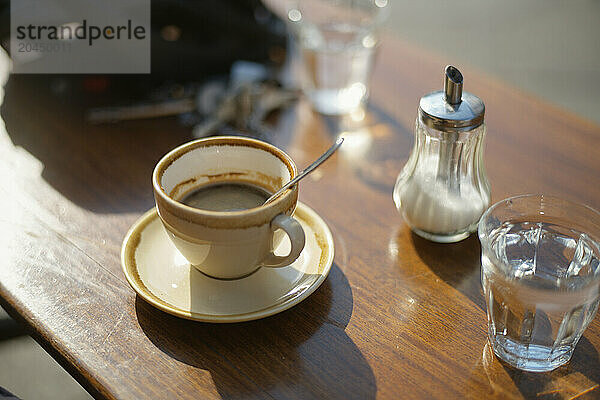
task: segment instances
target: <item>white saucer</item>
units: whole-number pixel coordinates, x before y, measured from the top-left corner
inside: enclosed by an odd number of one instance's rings
[[[278,313],[297,304],[314,292],[324,281],[332,265],[334,254],[333,238],[325,222],[308,206],[298,203],[294,216],[302,225],[306,236],[306,244],[299,258],[289,266],[277,269],[261,268],[250,276],[236,280],[219,280],[208,277],[191,266],[172,244],[165,231],[155,209],[146,212],[129,230],[122,245],[121,260],[125,275],[132,288],[148,303],[168,313],[181,317],[198,321],[222,323],[237,322],[259,319]],[[276,249],[277,254],[286,254],[290,248],[287,240]]]

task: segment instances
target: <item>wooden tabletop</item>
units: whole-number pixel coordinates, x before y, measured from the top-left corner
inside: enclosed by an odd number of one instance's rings
[[[327,220],[335,239],[335,261],[328,278],[312,296],[286,312],[262,320],[226,325],[193,322],[168,315],[143,302],[127,284],[119,260],[120,245],[129,226],[153,204],[150,176],[157,159],[177,145],[190,140],[189,133],[172,118],[104,126],[85,125],[77,102],[42,89],[50,77],[7,76],[6,57],[1,59],[6,83],[1,113],[5,125],[0,130],[0,300],[9,313],[29,327],[33,337],[96,398],[123,399],[251,398],[270,399],[525,398],[546,399],[600,397],[600,321],[595,318],[579,343],[570,364],[548,374],[533,374],[516,371],[496,361],[486,344],[485,306],[480,286],[480,248],[476,236],[450,246],[431,243],[412,234],[396,210],[391,195],[394,182],[409,153],[419,97],[428,92],[441,89],[443,67],[451,61],[388,37],[381,48],[372,84],[372,102],[364,127],[343,128],[352,132],[340,152],[301,185],[300,199]],[[465,77],[465,89],[485,100],[487,128],[485,160],[494,202],[513,194],[538,192],[562,196],[600,208],[600,127],[459,64]],[[303,101],[281,118],[272,142],[288,151],[301,167],[329,146],[340,122],[314,115]],[[63,91],[59,82],[53,92]]]

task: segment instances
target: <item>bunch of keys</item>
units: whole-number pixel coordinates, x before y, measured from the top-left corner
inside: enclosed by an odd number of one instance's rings
[[[238,67],[237,79],[233,79],[235,65],[232,69],[232,81],[228,89],[222,81],[210,81],[199,88],[195,95],[179,99],[172,99],[155,103],[149,103],[120,107],[97,108],[89,110],[86,116],[87,121],[93,123],[113,123],[128,120],[145,119],[178,115],[188,113],[195,113],[206,116],[202,122],[194,126],[192,133],[194,137],[199,138],[211,135],[228,123],[238,129],[245,130],[260,136],[266,136],[268,129],[263,122],[271,112],[287,107],[299,98],[300,92],[296,89],[282,88],[277,82],[265,79],[260,69],[257,74],[255,64],[245,63]],[[243,69],[246,76],[244,80],[239,79],[239,69]],[[247,73],[253,69],[255,73]]]

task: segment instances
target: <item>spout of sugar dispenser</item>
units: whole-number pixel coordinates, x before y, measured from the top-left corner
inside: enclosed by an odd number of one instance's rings
[[[445,98],[446,102],[452,105],[456,105],[461,103],[462,99],[463,81],[463,77],[460,71],[454,66],[448,65],[445,69],[445,81],[444,86]]]

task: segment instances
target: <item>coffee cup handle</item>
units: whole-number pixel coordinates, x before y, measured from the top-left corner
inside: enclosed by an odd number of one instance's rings
[[[281,229],[285,231],[290,240],[291,246],[291,250],[287,256],[277,256],[272,251],[263,262],[261,266],[272,268],[277,268],[287,266],[297,259],[304,247],[305,243],[305,235],[302,227],[296,219],[285,214],[278,214],[271,222],[271,228],[274,232],[277,229]]]

